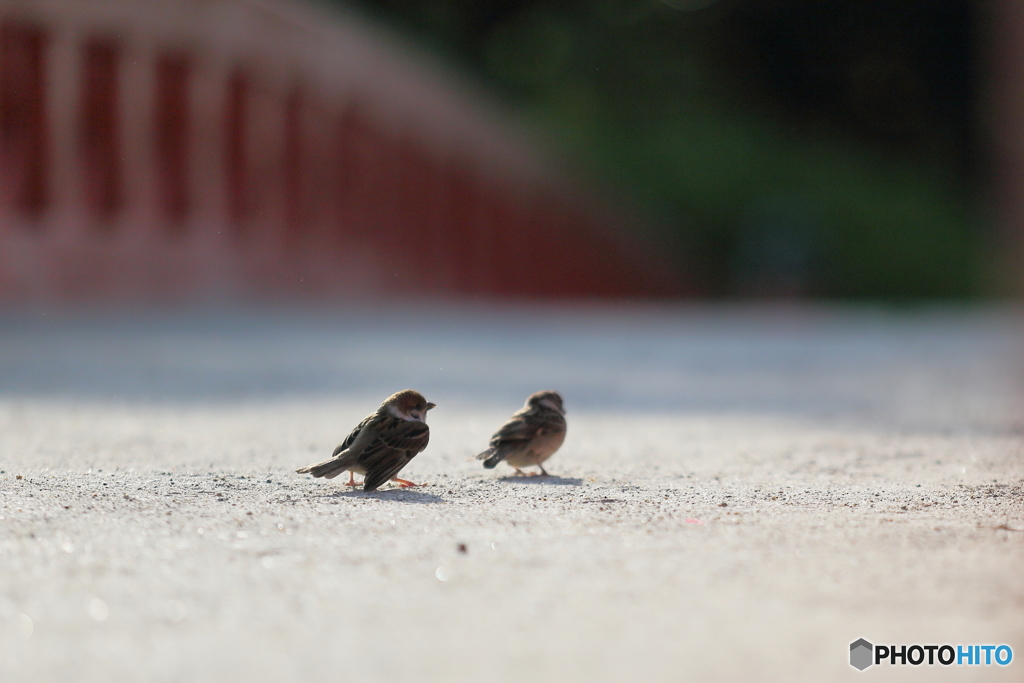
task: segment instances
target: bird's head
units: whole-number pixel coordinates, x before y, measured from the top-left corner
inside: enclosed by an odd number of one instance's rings
[[[394,416],[404,420],[426,422],[426,412],[435,407],[434,403],[428,402],[418,391],[408,389],[393,394],[381,404],[380,411],[386,411]]]
[[[551,391],[541,391],[535,393],[527,398],[526,406],[530,408],[545,407],[555,411],[563,415],[565,414],[562,397],[557,392]]]

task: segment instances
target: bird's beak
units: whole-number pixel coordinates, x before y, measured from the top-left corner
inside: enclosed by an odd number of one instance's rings
[[[437,405],[431,402],[428,402],[426,405],[426,410],[429,410],[435,407]]]

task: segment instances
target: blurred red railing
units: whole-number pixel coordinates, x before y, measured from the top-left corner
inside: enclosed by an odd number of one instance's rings
[[[0,25],[0,198],[5,208],[12,209],[25,217],[38,218],[46,208],[47,196],[47,157],[45,89],[46,30],[42,27],[17,21],[7,21]]]
[[[295,4],[243,0],[197,3],[186,0],[155,0],[149,3],[41,0],[35,5],[0,1],[0,300],[295,295],[331,296],[354,292],[536,297],[661,295],[678,291],[664,261],[631,237],[623,220],[605,220],[597,203],[524,151],[524,145],[443,78],[379,45],[370,27],[337,17],[335,27],[311,26],[307,8]],[[236,14],[209,14],[213,5]]]

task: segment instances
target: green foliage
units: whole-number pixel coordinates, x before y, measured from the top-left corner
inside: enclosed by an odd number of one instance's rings
[[[630,189],[635,197],[657,210],[676,235],[683,251],[697,252],[683,263],[698,270],[701,285],[710,292],[795,293],[850,297],[962,297],[976,292],[979,241],[965,194],[928,167],[897,160],[826,136],[785,134],[762,118],[713,108],[684,111],[627,131],[611,122],[590,128],[593,132],[577,145],[582,150],[593,144],[595,165]],[[790,257],[775,252],[782,248],[801,252]]]
[[[672,246],[681,271],[704,294],[774,295],[779,294],[884,298],[968,297],[979,293],[983,232],[969,187],[948,157],[868,139],[835,116],[808,115],[785,108],[757,76],[726,3],[706,0],[567,2],[390,1],[366,5],[373,11],[413,31],[486,80],[538,126],[549,132],[578,163],[598,178],[610,179],[658,218],[665,243]],[[921,92],[920,79],[905,79]],[[858,92],[871,88],[858,81]]]

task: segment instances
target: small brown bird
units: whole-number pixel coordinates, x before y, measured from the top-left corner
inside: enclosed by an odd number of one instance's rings
[[[563,443],[567,428],[562,397],[554,391],[542,391],[533,394],[528,398],[523,408],[518,411],[492,436],[488,449],[477,455],[477,459],[484,460],[484,467],[490,469],[504,460],[514,468],[516,475],[524,475],[520,468],[532,465],[539,465],[541,475],[549,476],[542,463],[556,452]]]
[[[365,417],[336,449],[330,459],[298,469],[297,473],[310,473],[316,478],[322,477],[332,479],[347,470],[350,474],[348,486],[358,486],[353,473],[363,474],[363,491],[373,491],[390,479],[403,487],[416,486],[413,482],[397,478],[398,474],[415,456],[427,447],[429,439],[429,429],[426,423],[426,412],[435,407],[416,391],[408,389],[394,394],[384,401],[376,411]]]

